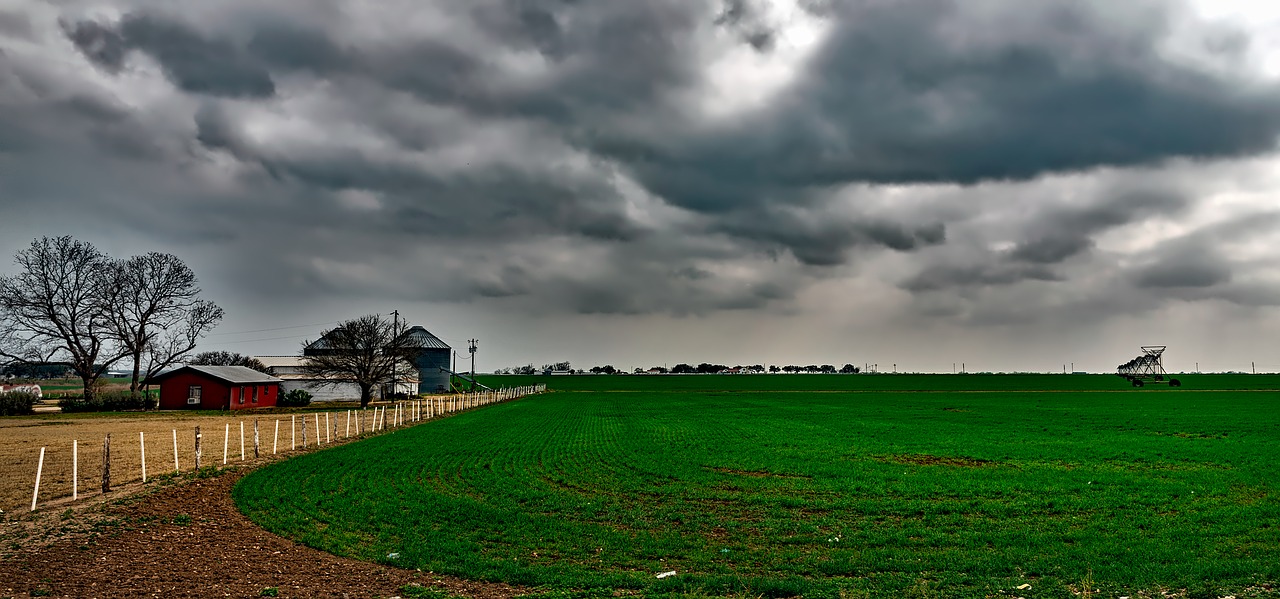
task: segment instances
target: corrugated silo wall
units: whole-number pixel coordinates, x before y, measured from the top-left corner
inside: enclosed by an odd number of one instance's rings
[[[449,374],[447,370],[450,366],[451,349],[426,349],[415,359],[415,365],[419,371],[419,393],[435,393],[439,391],[447,391],[449,387]]]

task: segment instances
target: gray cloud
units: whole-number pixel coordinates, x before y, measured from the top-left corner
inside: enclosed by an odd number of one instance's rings
[[[1056,264],[1092,250],[1095,244],[1092,238],[1101,233],[1135,222],[1179,215],[1191,204],[1190,200],[1178,191],[1154,187],[1142,189],[1115,191],[1091,205],[1046,211],[1025,232],[1026,239],[1018,243],[1010,253],[1011,259],[1042,264]]]
[[[767,51],[772,50],[776,42],[776,34],[769,25],[764,22],[759,13],[760,9],[750,0],[725,0],[722,12],[715,18],[715,24],[726,27],[738,33],[743,41],[759,51]]]
[[[91,21],[86,21],[73,24],[63,23],[63,27],[68,37],[85,56],[96,65],[112,73],[117,73],[122,69],[125,58],[130,48],[124,37],[116,28]]]
[[[238,47],[227,40],[206,38],[198,31],[178,21],[150,13],[132,13],[123,18],[116,28],[93,22],[82,22],[66,26],[67,35],[89,59],[110,72],[119,72],[128,50],[140,50],[155,58],[175,85],[188,92],[218,96],[260,98],[269,97],[275,93],[275,86],[269,72],[261,65],[252,60]]]
[[[1165,260],[1143,269],[1136,275],[1135,282],[1139,287],[1156,289],[1167,288],[1207,288],[1227,282],[1231,277],[1231,270],[1226,264],[1202,257],[1188,259],[1184,258],[1175,260]]]
[[[1197,23],[1175,3],[1038,2],[1012,10],[1000,2],[804,2],[826,33],[784,86],[749,107],[708,118],[700,101],[714,76],[751,86],[754,75],[712,60],[737,52],[768,61],[787,51],[785,29],[755,0],[600,2],[486,0],[424,7],[429,34],[400,25],[413,19],[377,5],[341,5],[321,18],[291,5],[230,4],[166,13],[122,3],[116,22],[64,16],[62,36],[105,77],[31,66],[15,75],[31,95],[1,88],[0,151],[73,155],[86,176],[53,182],[1,164],[0,191],[54,188],[65,198],[120,187],[110,210],[141,230],[216,247],[248,293],[274,297],[390,297],[447,302],[485,302],[528,313],[671,314],[786,310],[820,287],[850,280],[874,281],[933,318],[994,322],[1004,313],[1028,321],[1048,305],[1144,311],[1159,292],[1192,302],[1203,297],[1263,297],[1266,286],[1241,287],[1252,265],[1167,251],[1164,259],[1106,245],[1110,235],[1186,219],[1206,191],[1184,181],[1159,184],[1159,173],[1273,150],[1280,123],[1280,92],[1241,59],[1249,38],[1237,31]],[[1172,58],[1163,50],[1179,17],[1204,38],[1212,64]],[[130,65],[144,54],[160,66],[165,80]],[[126,89],[149,76],[166,89]],[[120,165],[126,184],[98,173]]]

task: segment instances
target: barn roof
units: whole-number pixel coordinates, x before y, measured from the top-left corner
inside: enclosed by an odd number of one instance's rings
[[[162,380],[180,372],[191,371],[199,373],[233,384],[272,383],[280,383],[282,379],[242,366],[215,366],[190,365],[161,373],[152,378],[153,381]]]
[[[403,333],[402,337],[404,337],[411,348],[418,349],[452,349],[447,344],[421,326],[415,325]]]

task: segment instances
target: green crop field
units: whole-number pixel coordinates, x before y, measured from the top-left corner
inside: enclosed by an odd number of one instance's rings
[[[1277,376],[1183,376],[1185,387],[1132,389],[1115,376],[710,375],[653,377],[538,377],[561,391],[488,407],[269,466],[244,477],[234,494],[243,512],[272,531],[336,554],[467,577],[540,587],[547,598],[621,594],[760,597],[1027,597],[1138,596],[1176,590],[1192,597],[1279,595],[1280,566],[1280,396]],[[533,378],[493,376],[488,382],[527,383]]]

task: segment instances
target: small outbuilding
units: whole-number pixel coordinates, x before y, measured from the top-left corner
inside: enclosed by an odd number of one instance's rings
[[[169,409],[234,410],[277,406],[281,379],[243,366],[185,366],[153,376],[149,381],[160,385],[159,409]]]

